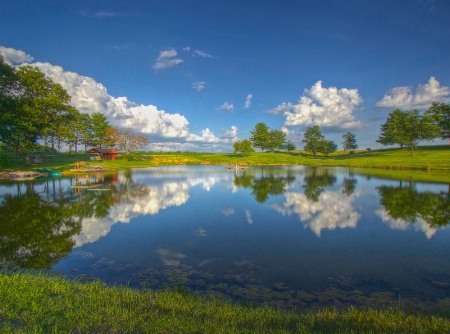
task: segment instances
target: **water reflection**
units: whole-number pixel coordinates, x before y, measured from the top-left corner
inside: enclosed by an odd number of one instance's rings
[[[242,300],[288,306],[337,305],[341,303],[384,301],[407,295],[417,298],[450,298],[449,231],[443,228],[449,224],[450,212],[447,185],[407,182],[364,178],[346,169],[299,167],[255,167],[241,171],[226,170],[222,167],[177,167],[134,170],[116,174],[101,174],[88,178],[82,185],[99,185],[98,189],[73,188],[77,183],[75,177],[24,183],[0,183],[0,256],[2,264],[27,268],[52,268],[65,274],[102,279],[111,283],[116,282],[158,289],[180,277],[189,288],[208,295],[215,294]]]
[[[398,186],[381,186],[377,187],[380,198],[380,203],[384,209],[377,209],[375,212],[387,225],[394,229],[405,230],[410,227],[410,223],[414,225],[415,230],[424,232],[427,238],[431,238],[435,233],[437,228],[448,225],[450,221],[450,201],[447,194],[442,192],[436,193],[429,191],[420,192],[413,181],[408,182],[400,181]]]
[[[236,173],[234,179],[234,184],[239,187],[251,189],[252,190],[251,194],[259,204],[267,201],[270,196],[274,196],[282,194],[286,191],[288,186],[296,180],[296,176],[294,175],[293,171],[288,169],[284,171],[285,175],[280,175],[280,171],[275,169],[270,169],[260,168],[262,169],[245,170],[240,173]]]
[[[46,196],[42,197],[35,190],[33,184],[27,183],[25,193],[22,193],[22,188],[17,184],[17,195],[6,194],[0,201],[0,262],[9,267],[16,267],[38,269],[48,269],[71,251],[74,244],[73,237],[81,230],[78,217],[74,216],[77,205],[65,196],[58,196],[56,191],[50,192],[47,187]]]

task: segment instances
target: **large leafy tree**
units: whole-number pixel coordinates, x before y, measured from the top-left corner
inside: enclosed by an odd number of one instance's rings
[[[280,149],[285,145],[286,139],[286,133],[280,130],[270,130],[269,133],[269,138],[268,149],[273,152],[276,149]]]
[[[262,152],[263,151],[269,148],[270,136],[269,129],[265,123],[261,122],[256,124],[254,130],[251,131],[251,135],[250,140],[253,144],[253,147],[258,148],[260,148]]]
[[[64,89],[58,84],[54,83],[35,67],[27,66],[22,66],[15,73],[19,80],[19,88],[20,94],[16,94],[15,99],[14,108],[9,110],[4,120],[2,135],[2,142],[8,147],[18,153],[33,149],[36,146],[39,139],[44,139],[45,143],[48,144],[48,138],[53,144],[53,139],[57,134],[59,129],[64,126],[73,115],[79,113],[76,109],[70,106],[70,97]]]
[[[384,145],[398,144],[401,146],[405,146],[410,148],[411,156],[414,156],[414,149],[421,140],[432,140],[440,136],[440,128],[435,124],[433,124],[433,120],[429,115],[422,116],[418,110],[404,111],[397,109],[390,113],[388,119],[381,127],[381,132],[377,142],[378,142]]]
[[[349,150],[350,152],[350,153],[354,150],[358,148],[358,146],[356,142],[356,136],[353,134],[349,132],[346,133],[342,135],[344,136],[342,136],[344,140],[342,144],[343,146],[344,151]]]
[[[325,139],[317,125],[313,125],[315,126],[309,126],[306,130],[302,142],[305,143],[304,149],[305,151],[313,153],[315,157],[318,151],[319,153],[323,147],[324,141]]]
[[[251,141],[247,139],[245,139],[241,141],[236,141],[233,146],[235,154],[239,152],[243,155],[245,156],[247,154],[253,153],[254,151]]]
[[[333,141],[329,140],[323,140],[321,145],[320,146],[318,151],[323,154],[327,155],[336,151],[338,147],[337,146]]]
[[[20,148],[32,147],[38,139],[37,132],[30,131],[28,118],[21,108],[26,94],[26,88],[20,78],[15,69],[9,65],[5,63],[3,58],[0,54],[0,142],[9,148],[20,152]]]
[[[430,116],[434,123],[440,127],[442,139],[448,139],[450,144],[450,106],[449,104],[433,102],[429,109],[425,113],[425,115]]]

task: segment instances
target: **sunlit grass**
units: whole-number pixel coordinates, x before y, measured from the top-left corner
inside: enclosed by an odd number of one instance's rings
[[[330,309],[304,312],[276,310],[268,307],[250,307],[216,299],[205,299],[194,294],[165,290],[160,292],[135,290],[123,287],[108,287],[104,284],[97,282],[83,284],[71,282],[60,277],[51,277],[43,275],[19,274],[8,275],[0,274],[0,332],[5,333],[153,333],[391,333],[450,333],[450,320],[442,317],[409,314],[396,307],[382,310],[349,308],[341,311]]]

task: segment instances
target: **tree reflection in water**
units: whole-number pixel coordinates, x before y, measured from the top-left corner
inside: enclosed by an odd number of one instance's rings
[[[32,191],[27,191],[27,193],[21,196],[6,195],[1,202],[0,211],[0,263],[7,266],[36,269],[48,269],[71,251],[74,243],[71,237],[81,231],[80,222],[73,214],[73,203],[63,198],[53,201],[41,198],[38,194]]]
[[[385,209],[388,215],[393,219],[406,221],[412,223],[423,221],[433,228],[447,226],[450,222],[450,200],[447,194],[428,192],[419,192],[415,187],[414,182],[410,181],[406,187],[401,180],[398,187],[386,186],[381,186],[377,187],[380,197],[380,203]]]
[[[286,170],[284,175],[280,175],[279,171],[273,170],[266,171],[263,167],[258,171],[262,174],[257,176],[254,170],[245,170],[241,173],[236,173],[234,177],[234,185],[248,189],[252,189],[252,194],[258,203],[263,203],[267,201],[269,197],[283,194],[286,190],[288,186],[294,182],[296,178],[291,170]]]
[[[304,189],[304,193],[307,199],[314,202],[318,202],[320,196],[326,187],[330,187],[334,185],[337,180],[333,169],[328,168],[306,167],[305,170],[304,183],[303,187]]]

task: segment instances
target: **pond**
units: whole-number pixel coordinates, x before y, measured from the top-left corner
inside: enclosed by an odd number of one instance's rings
[[[100,173],[80,178],[68,177],[21,182],[9,181],[0,183],[0,263],[5,270],[37,269],[55,272],[84,281],[99,279],[110,284],[122,284],[138,288],[160,289],[170,287],[188,289],[206,296],[214,296],[256,305],[267,304],[277,307],[292,308],[401,305],[408,308],[437,312],[450,307],[450,210],[449,185],[369,177],[356,170],[346,168],[292,167],[251,167],[247,169],[227,169],[222,166],[175,166],[130,170],[113,173]]]

